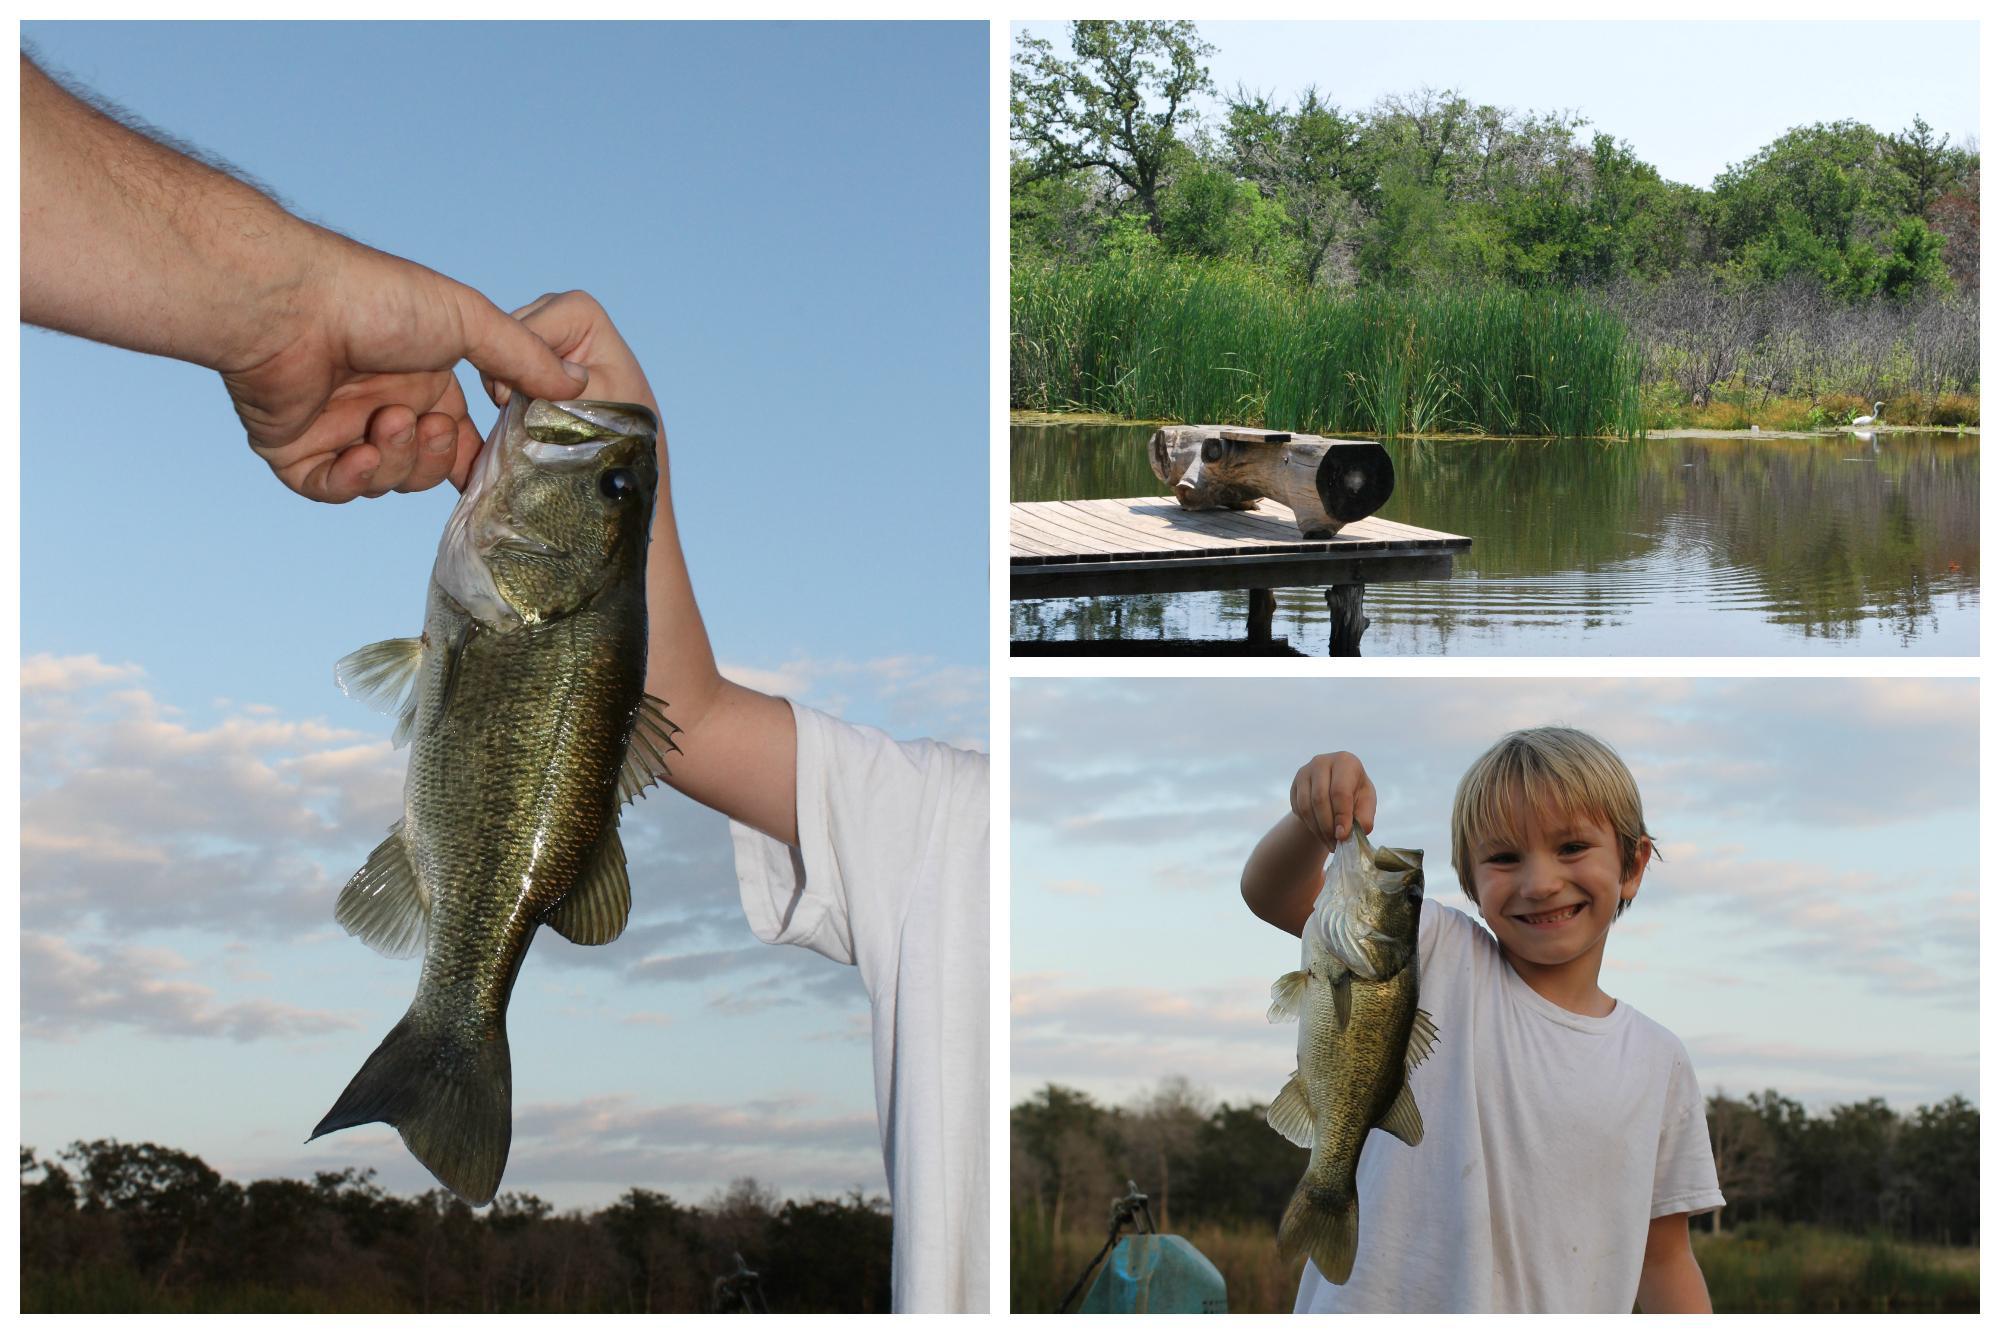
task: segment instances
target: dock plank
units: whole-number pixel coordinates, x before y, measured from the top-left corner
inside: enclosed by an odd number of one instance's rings
[[[1302,540],[1288,508],[1268,499],[1254,510],[1186,511],[1172,497],[1154,496],[1118,499],[1013,503],[1010,507],[1010,556],[1015,598],[1031,598],[1095,593],[1165,589],[1272,587],[1449,577],[1453,557],[1471,548],[1471,538],[1370,516],[1325,539]]]

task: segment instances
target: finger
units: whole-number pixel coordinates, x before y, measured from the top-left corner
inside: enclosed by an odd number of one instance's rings
[[[1325,798],[1328,827],[1332,832],[1332,842],[1337,843],[1351,834],[1353,797],[1351,784],[1337,762],[1326,766],[1323,770],[1325,777]]]
[[[1353,804],[1354,821],[1364,832],[1372,834],[1376,818],[1377,796],[1375,787],[1363,772],[1355,792]]]
[[[472,469],[484,442],[480,434],[467,417],[458,420],[454,456],[449,475],[452,485],[462,492],[468,484]]]
[[[563,362],[544,338],[470,288],[457,288],[468,359],[482,374],[540,398],[561,399],[577,397],[587,387],[589,375],[582,367]]]
[[[378,451],[380,459],[364,483],[364,494],[379,496],[401,487],[417,466],[416,428],[418,415],[410,408],[399,403],[384,406],[370,418],[366,441]]]
[[[1314,764],[1312,779],[1312,804],[1315,814],[1315,828],[1323,842],[1329,849],[1338,841],[1339,835],[1335,808],[1330,789],[1330,776],[1324,765]]]
[[[395,489],[407,493],[429,489],[449,476],[455,462],[458,439],[458,418],[443,412],[430,412],[418,419],[415,426],[416,444],[413,464],[409,473]]]
[[[1320,832],[1320,814],[1312,802],[1312,766],[1308,765],[1292,775],[1292,813],[1323,845],[1327,835]]]
[[[363,494],[367,481],[380,457],[374,447],[363,443],[321,458],[294,488],[307,497],[324,503],[343,504]]]

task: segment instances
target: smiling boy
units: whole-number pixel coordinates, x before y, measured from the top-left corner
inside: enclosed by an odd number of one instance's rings
[[[1353,1274],[1345,1285],[1330,1284],[1308,1261],[1295,1306],[1298,1312],[1630,1311],[1703,1313],[1711,1308],[1688,1238],[1688,1216],[1722,1206],[1698,1086],[1684,1047],[1671,1032],[1603,992],[1598,979],[1611,926],[1636,895],[1653,852],[1636,784],[1615,752],[1592,736],[1562,727],[1511,732],[1479,758],[1460,781],[1451,819],[1453,868],[1492,935],[1481,932],[1467,915],[1425,899],[1419,932],[1420,999],[1440,1031],[1436,1051],[1410,1074],[1426,1133],[1416,1148],[1371,1134],[1356,1171],[1363,1225]],[[1314,757],[1293,778],[1289,811],[1254,848],[1241,878],[1245,902],[1262,918],[1298,935],[1321,887],[1327,850],[1355,826],[1373,830],[1376,792],[1357,758],[1345,752]]]

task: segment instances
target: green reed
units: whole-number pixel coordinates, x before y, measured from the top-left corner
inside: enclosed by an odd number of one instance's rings
[[[1024,410],[1105,412],[1138,419],[1227,422],[1319,433],[1629,436],[1643,430],[1639,356],[1622,322],[1599,302],[1574,292],[1487,288],[1416,291],[1301,292],[1243,265],[1130,257],[1079,265],[1017,260],[1011,280],[1011,407]]]

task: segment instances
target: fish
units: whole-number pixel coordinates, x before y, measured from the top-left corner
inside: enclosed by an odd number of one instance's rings
[[[384,955],[423,958],[415,997],[308,1138],[376,1121],[393,1125],[414,1157],[453,1193],[475,1207],[492,1201],[511,1145],[511,1055],[505,1027],[509,998],[530,945],[544,923],[579,945],[604,945],[622,934],[630,912],[630,884],[618,828],[621,808],[666,773],[678,729],[645,688],[647,632],[644,574],[658,476],[658,422],[648,407],[614,402],[533,400],[516,393],[496,424],[441,537],[429,583],[422,635],[373,643],[340,659],[335,678],[346,692],[398,713],[394,744],[410,746],[401,817],[339,894],[334,917],[345,930]]]
[[[1298,1020],[1297,1068],[1266,1112],[1267,1123],[1295,1144],[1312,1150],[1306,1169],[1285,1210],[1278,1229],[1278,1248],[1288,1263],[1306,1254],[1330,1282],[1343,1285],[1351,1275],[1360,1238],[1356,1169],[1368,1131],[1378,1127],[1413,1147],[1422,1143],[1423,1123],[1409,1085],[1409,1073],[1432,1052],[1439,1035],[1432,1017],[1419,1006],[1418,928],[1423,894],[1422,851],[1372,847],[1358,828],[1334,850],[1333,866],[1302,933],[1302,967],[1273,984],[1269,1021]]]

